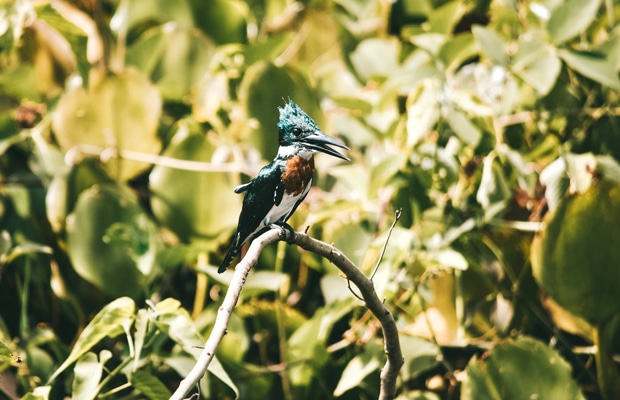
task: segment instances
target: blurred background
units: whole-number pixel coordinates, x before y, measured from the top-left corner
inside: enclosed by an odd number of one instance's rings
[[[296,229],[337,247],[369,276],[378,263],[373,286],[397,320],[405,362],[398,383],[398,399],[620,399],[618,365],[620,294],[620,79],[620,6],[614,0],[392,0],[97,0],[55,1],[1,0],[0,5],[0,399],[168,398],[194,364],[213,323],[233,272],[215,273],[235,229],[243,198],[232,189],[250,179],[276,155],[278,109],[290,98],[302,107],[326,133],[348,144],[351,163],[317,154],[314,187],[289,222]],[[244,288],[214,362],[194,394],[204,399],[374,399],[379,393],[379,372],[385,361],[380,325],[348,288],[346,280],[330,262],[284,242],[266,248]],[[398,210],[403,210],[388,240],[388,232]]]

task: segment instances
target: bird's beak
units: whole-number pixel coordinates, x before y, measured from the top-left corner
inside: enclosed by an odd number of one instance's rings
[[[335,146],[349,151],[349,148],[341,142],[325,134],[320,131],[316,131],[311,134],[303,138],[303,140],[307,147],[320,152],[331,155],[338,158],[348,161],[351,160],[337,151],[328,146],[329,145]]]

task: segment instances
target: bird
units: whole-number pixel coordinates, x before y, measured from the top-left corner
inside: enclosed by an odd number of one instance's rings
[[[287,221],[306,197],[311,187],[314,169],[314,152],[321,152],[350,162],[350,159],[328,145],[334,146],[345,150],[350,150],[345,144],[323,133],[314,120],[289,98],[284,107],[278,107],[279,112],[278,131],[279,146],[277,154],[271,163],[263,167],[250,182],[237,186],[233,191],[238,194],[245,193],[236,231],[229,248],[218,269],[218,273],[225,272],[244,244],[266,230],[274,226],[292,230]]]

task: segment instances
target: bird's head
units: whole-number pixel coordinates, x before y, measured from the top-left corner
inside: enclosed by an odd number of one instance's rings
[[[346,150],[350,150],[343,143],[323,133],[311,117],[310,117],[297,105],[291,99],[283,108],[279,108],[280,118],[278,123],[279,139],[279,144],[281,148],[286,148],[293,147],[301,150],[321,152],[349,161],[351,160],[327,145],[332,145]]]

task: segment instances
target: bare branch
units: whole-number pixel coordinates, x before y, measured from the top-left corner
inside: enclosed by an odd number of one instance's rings
[[[335,247],[310,237],[304,233],[287,231],[279,228],[275,228],[268,231],[255,239],[252,243],[246,255],[237,266],[228,291],[220,308],[211,334],[195,366],[185,379],[183,379],[171,399],[179,400],[194,387],[204,374],[226,330],[227,324],[233,309],[237,302],[241,289],[250,270],[256,263],[259,255],[263,248],[269,244],[279,240],[284,240],[328,259],[342,271],[350,281],[357,286],[366,305],[382,326],[384,338],[384,348],[387,359],[380,376],[381,380],[379,400],[394,399],[396,391],[396,382],[399,371],[404,362],[401,350],[398,332],[395,321],[391,313],[377,295],[371,280],[365,276],[363,272]]]
[[[190,372],[180,383],[177,389],[170,398],[172,400],[182,400],[187,393],[199,382],[206,372],[208,367],[214,356],[217,348],[227,330],[227,326],[232,312],[237,303],[242,288],[251,269],[257,262],[259,256],[263,248],[272,243],[278,241],[280,234],[280,229],[272,229],[253,240],[245,256],[236,267],[235,271],[228,290],[220,307],[211,333],[196,363]]]

